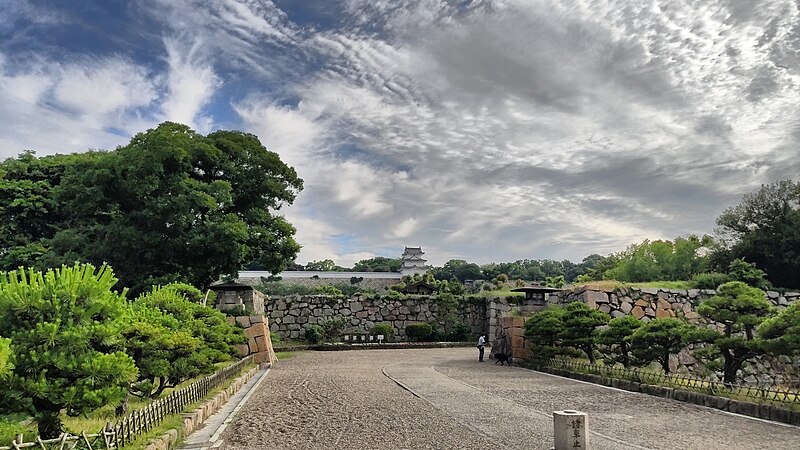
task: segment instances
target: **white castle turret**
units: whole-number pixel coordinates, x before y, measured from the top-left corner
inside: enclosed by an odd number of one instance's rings
[[[422,274],[426,273],[429,267],[425,265],[427,260],[423,258],[424,253],[421,249],[421,247],[405,247],[404,253],[402,255],[402,265],[400,269],[400,273],[405,276],[406,275]]]

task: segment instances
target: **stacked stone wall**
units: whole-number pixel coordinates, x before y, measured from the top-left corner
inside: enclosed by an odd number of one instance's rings
[[[378,323],[387,323],[393,326],[396,339],[405,340],[405,327],[411,323],[428,322],[436,322],[439,318],[439,306],[434,297],[420,296],[409,296],[402,299],[394,299],[387,297],[378,298],[359,295],[349,298],[322,295],[306,296],[295,295],[282,297],[274,297],[268,300],[265,306],[267,315],[270,319],[270,330],[285,339],[304,339],[305,329],[314,324],[318,324],[327,320],[341,317],[348,320],[347,332],[367,332]],[[461,302],[454,313],[457,319],[467,324],[475,336],[488,331],[487,305],[483,303],[475,302]]]
[[[305,277],[303,278],[284,278],[279,282],[288,285],[295,285],[309,287],[311,288],[330,285],[347,285],[351,284],[349,279],[343,278],[319,278]],[[363,280],[355,284],[358,288],[371,291],[383,291],[387,288],[400,282],[401,280],[397,278],[364,278]],[[239,278],[237,281],[241,283],[256,286],[262,283],[261,278]]]
[[[268,319],[262,315],[256,315],[252,316],[244,316],[228,317],[228,321],[232,324],[237,324],[244,328],[244,334],[248,339],[248,343],[237,345],[237,349],[242,357],[253,355],[255,363],[272,363],[277,361],[272,344]]]
[[[695,289],[683,290],[656,288],[621,287],[613,289],[592,289],[584,286],[551,293],[548,299],[548,305],[562,305],[577,301],[583,302],[593,308],[609,314],[614,318],[631,315],[644,322],[648,322],[656,318],[677,317],[699,326],[722,327],[717,324],[710,324],[696,312],[696,307],[703,301],[716,295],[716,291]],[[782,356],[777,358],[769,357],[756,358],[752,363],[746,363],[739,374],[741,380],[749,384],[769,385],[774,384],[796,384],[800,374],[800,360]],[[672,370],[699,375],[713,379],[719,375],[711,372],[692,356],[692,347],[672,357],[670,363]],[[773,291],[768,291],[765,297],[779,310],[785,309],[789,304],[800,300],[800,292],[788,292],[783,294]]]

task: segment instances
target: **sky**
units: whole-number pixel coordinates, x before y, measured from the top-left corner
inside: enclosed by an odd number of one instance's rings
[[[216,0],[98,0],[94,1],[4,0],[0,13],[0,157],[12,157],[29,148],[41,155],[117,148],[136,134],[167,120],[184,123],[204,134],[219,129],[237,129],[256,134],[264,145],[296,169],[306,185],[292,206],[279,210],[296,226],[300,263],[330,258],[343,267],[373,256],[399,257],[405,245],[422,247],[433,265],[457,258],[480,263],[549,258],[579,261],[588,254],[617,252],[634,242],[713,232],[716,216],[762,185],[800,174],[800,0]]]

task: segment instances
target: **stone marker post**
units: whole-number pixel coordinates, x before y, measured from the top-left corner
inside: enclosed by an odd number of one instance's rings
[[[566,410],[562,411],[556,411],[553,413],[554,423],[554,450],[585,450],[589,449],[587,414],[585,413],[572,410]]]

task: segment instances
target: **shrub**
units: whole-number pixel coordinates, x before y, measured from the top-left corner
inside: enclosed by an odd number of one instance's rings
[[[692,286],[697,289],[716,289],[717,287],[732,280],[729,275],[723,273],[713,272],[706,272],[693,275],[691,281]]]
[[[766,279],[767,275],[765,272],[759,269],[753,264],[740,259],[735,259],[730,263],[728,273],[732,281],[740,281],[750,286],[765,290],[771,288],[770,282]]]
[[[387,298],[397,300],[404,299],[405,295],[395,290],[391,289],[387,292]]]
[[[350,278],[350,283],[352,284],[356,284],[360,283],[365,278],[361,277],[358,277],[354,276]]]
[[[171,283],[164,286],[163,289],[173,291],[182,295],[191,302],[201,304],[204,298],[204,294],[198,289],[191,285],[183,283]]]
[[[342,291],[335,286],[331,285],[321,285],[323,286],[318,286],[314,288],[313,293],[318,294],[338,296],[342,296],[343,295]]]
[[[622,316],[611,320],[606,328],[599,331],[595,339],[596,343],[603,346],[604,362],[608,365],[613,365],[620,362],[625,368],[631,367],[630,346],[630,336],[644,324],[633,316]]]
[[[472,330],[470,326],[463,322],[454,324],[450,332],[447,336],[447,341],[456,342],[460,342],[467,341]]]
[[[413,323],[406,326],[405,331],[407,337],[411,340],[422,341],[431,336],[433,330],[430,324],[422,322],[420,323]]]
[[[387,323],[381,323],[374,326],[370,331],[370,335],[384,335],[386,342],[392,342],[394,334],[394,329],[392,325]]]
[[[252,311],[248,311],[243,305],[239,305],[220,311],[227,316],[250,316]]]
[[[338,318],[330,318],[324,321],[319,324],[322,328],[323,338],[326,341],[331,341],[338,340],[341,336],[343,334],[344,330],[348,323],[348,319],[342,317]]]
[[[86,413],[106,405],[116,403],[125,398],[129,386],[136,378],[138,372],[133,359],[122,351],[122,341],[119,336],[127,306],[124,295],[112,290],[117,281],[110,267],[104,265],[99,270],[88,264],[75,264],[43,273],[24,269],[0,274],[0,335],[11,340],[7,373],[0,396],[13,398],[15,408],[34,416],[38,423],[39,434],[44,438],[57,437],[64,429],[59,415],[62,410],[74,415]]]
[[[595,339],[594,335],[597,328],[607,324],[611,318],[608,314],[591,308],[582,302],[574,302],[567,306],[567,307],[562,319],[563,328],[559,336],[562,345],[570,347],[584,352],[589,359],[592,365],[596,362],[594,354],[595,348]]]
[[[562,308],[552,307],[535,314],[525,322],[525,336],[531,344],[532,354],[534,358],[551,358],[560,352],[556,345],[559,343],[560,336],[564,329],[564,311]]]
[[[690,336],[697,331],[696,327],[676,318],[657,318],[637,329],[630,338],[632,353],[637,360],[646,363],[658,361],[665,373],[670,373],[669,356],[678,353],[691,341]]]
[[[317,344],[321,342],[323,338],[324,332],[323,328],[319,325],[313,324],[306,328],[305,333],[305,338],[309,343],[313,344]]]

